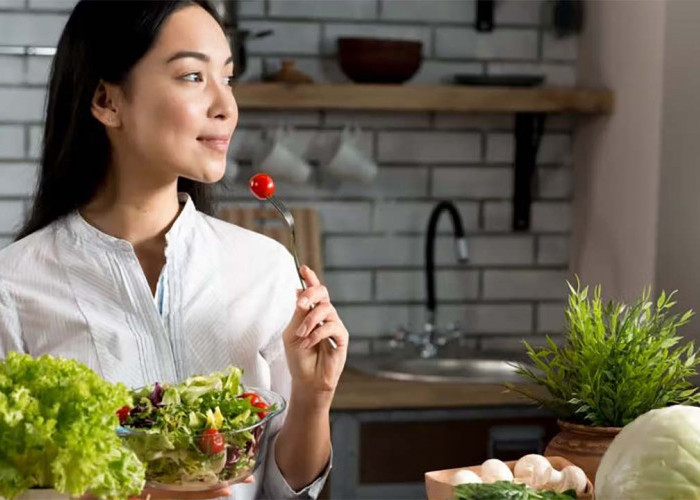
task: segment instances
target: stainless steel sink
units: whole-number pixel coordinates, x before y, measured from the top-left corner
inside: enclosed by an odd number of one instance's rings
[[[510,353],[476,353],[472,352],[461,356],[427,358],[396,356],[383,356],[379,355],[351,357],[348,361],[349,365],[365,373],[396,380],[410,381],[439,382],[497,383],[510,382],[518,382],[523,380],[515,372],[515,363],[524,363],[525,360]]]

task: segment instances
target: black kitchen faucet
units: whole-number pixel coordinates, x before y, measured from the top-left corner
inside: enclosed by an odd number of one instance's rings
[[[427,228],[425,251],[426,297],[427,317],[426,328],[432,335],[435,325],[436,296],[435,287],[435,272],[434,253],[436,234],[438,222],[441,214],[446,210],[451,216],[453,226],[457,252],[457,258],[459,262],[467,262],[469,257],[466,239],[460,214],[454,204],[449,201],[441,201],[435,206],[430,215]]]

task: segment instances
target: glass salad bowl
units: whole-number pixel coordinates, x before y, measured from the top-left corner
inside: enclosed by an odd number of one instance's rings
[[[182,384],[147,387],[133,391],[135,405],[120,414],[120,425],[117,432],[126,446],[131,449],[146,466],[146,486],[168,491],[207,491],[241,482],[253,474],[264,458],[260,454],[265,447],[271,421],[285,409],[286,403],[283,397],[271,391],[259,388],[244,388],[235,383],[234,390],[218,389],[201,392],[208,382],[217,378],[195,377]],[[184,385],[198,378],[198,383]]]

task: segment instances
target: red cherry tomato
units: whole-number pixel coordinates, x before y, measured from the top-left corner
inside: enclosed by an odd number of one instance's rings
[[[253,393],[245,392],[247,393],[243,393],[238,397],[241,398],[250,398],[250,401],[251,405],[256,406],[256,403],[260,401],[260,397],[257,394]]]
[[[249,185],[251,191],[255,197],[261,200],[265,200],[273,196],[275,189],[274,181],[269,175],[262,173],[254,175],[250,180]]]
[[[265,410],[270,406],[265,403],[265,402],[260,400],[252,405],[257,408]],[[262,412],[258,412],[258,415],[260,419],[261,419],[265,418],[268,414],[268,412],[264,411],[260,411]]]
[[[120,425],[123,425],[127,418],[128,418],[131,408],[127,405],[125,405],[116,412],[118,416]]]
[[[205,453],[211,455],[217,454],[223,452],[225,449],[225,442],[223,437],[217,429],[207,429],[201,434],[199,445],[201,450]]]

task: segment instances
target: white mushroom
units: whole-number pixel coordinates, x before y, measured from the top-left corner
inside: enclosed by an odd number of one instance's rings
[[[530,454],[521,458],[516,464],[514,470],[515,482],[524,483],[535,489],[542,489],[549,481],[550,476],[553,470],[551,463],[543,456],[535,454]]]
[[[561,471],[563,479],[562,491],[566,491],[571,489],[575,490],[577,494],[583,493],[587,485],[587,477],[585,473],[581,468],[572,465],[565,468]]]
[[[560,487],[563,483],[564,477],[562,472],[552,468],[550,472],[549,476],[546,482],[542,487],[543,489],[561,492],[567,490],[559,490]]]
[[[481,467],[481,478],[484,483],[492,483],[498,481],[513,481],[513,474],[507,465],[499,459],[489,459],[484,462]]]
[[[575,490],[577,494],[583,493],[587,485],[587,478],[583,470],[576,466],[569,466],[560,471],[558,471],[553,469],[548,481],[544,486],[545,489],[553,490],[558,492],[562,492],[570,490]]]
[[[482,483],[482,479],[478,475],[472,471],[463,469],[454,473],[451,479],[451,483],[455,486],[460,484],[475,483]]]

